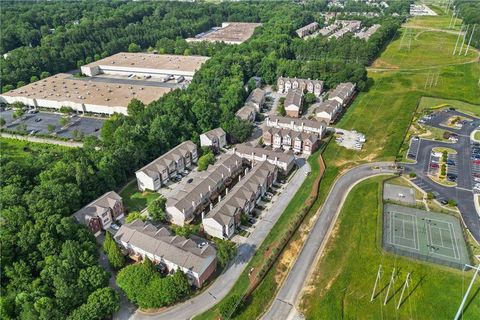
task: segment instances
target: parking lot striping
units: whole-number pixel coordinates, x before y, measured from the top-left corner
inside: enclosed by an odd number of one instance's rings
[[[472,189],[468,189],[460,187],[454,187],[457,189],[467,191],[472,192]]]

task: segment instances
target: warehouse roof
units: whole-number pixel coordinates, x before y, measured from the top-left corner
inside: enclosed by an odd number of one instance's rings
[[[33,99],[51,100],[61,102],[72,102],[82,104],[99,105],[113,107],[120,106],[127,107],[128,103],[134,98],[142,101],[143,103],[148,104],[158,99],[163,95],[171,90],[170,88],[147,86],[127,84],[109,83],[92,81],[87,78],[75,78],[69,74],[61,73],[35,82],[3,94],[3,96],[22,97]]]
[[[261,23],[232,22],[226,22],[222,24],[222,27],[215,30],[198,35],[194,38],[187,39],[187,41],[205,41],[216,42],[216,41],[229,43],[241,43],[247,40],[252,36],[254,31],[256,27],[261,26]]]
[[[203,56],[190,56],[176,55],[160,54],[138,53],[122,52],[91,63],[84,66],[85,67],[89,67],[100,66],[100,68],[109,66],[124,67],[146,68],[150,69],[177,70],[192,72],[196,71],[210,58]]]

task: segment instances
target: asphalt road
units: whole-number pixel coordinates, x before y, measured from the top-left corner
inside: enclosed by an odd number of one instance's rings
[[[323,251],[322,247],[328,239],[330,231],[333,227],[340,211],[347,196],[353,186],[365,179],[376,175],[396,173],[391,167],[394,163],[385,162],[381,163],[371,163],[358,166],[348,171],[338,178],[327,197],[324,204],[320,209],[319,216],[292,268],[277,294],[273,303],[263,318],[266,320],[291,319],[297,313],[294,307],[308,278],[316,259]],[[374,166],[378,166],[378,169],[373,169]]]
[[[304,159],[298,159],[297,163],[300,167],[288,183],[284,191],[265,216],[266,217],[258,222],[256,227],[247,239],[245,243],[239,246],[237,256],[233,264],[212,283],[204,292],[185,302],[174,306],[159,313],[155,314],[148,314],[138,311],[133,315],[133,319],[143,319],[182,320],[189,319],[209,309],[219,302],[224,297],[228,294],[245,268],[258,247],[259,247],[281,215],[297,191],[301,186],[311,168]]]

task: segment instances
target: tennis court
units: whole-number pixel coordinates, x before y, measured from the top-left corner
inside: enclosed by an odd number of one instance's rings
[[[453,216],[390,204],[384,205],[383,241],[383,245],[386,250],[403,255],[423,260],[455,267],[462,268],[464,264],[470,263],[466,245],[461,228],[459,220]]]

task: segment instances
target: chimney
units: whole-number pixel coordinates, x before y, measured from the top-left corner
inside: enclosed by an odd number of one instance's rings
[[[226,194],[228,194],[229,190],[227,186],[226,190]],[[220,195],[219,198],[221,197]],[[220,200],[219,199],[219,201],[220,201]]]
[[[192,207],[195,207],[195,201],[192,200]]]
[[[211,185],[209,185],[208,188],[209,192],[211,192]]]
[[[275,164],[279,163],[278,162],[278,157],[275,157]]]
[[[234,155],[236,152],[236,147],[234,147],[232,149]]]
[[[214,209],[213,208],[213,203],[210,203],[210,210]]]
[[[241,173],[238,177],[239,183],[241,180]]]
[[[220,195],[219,194],[218,201],[219,203],[222,199],[222,196]],[[228,187],[227,190],[228,192]]]
[[[204,218],[204,211],[202,211],[201,214],[202,222]]]
[[[245,168],[244,174],[246,175],[248,171],[248,168]]]
[[[200,198],[203,199],[203,193],[200,193]]]

